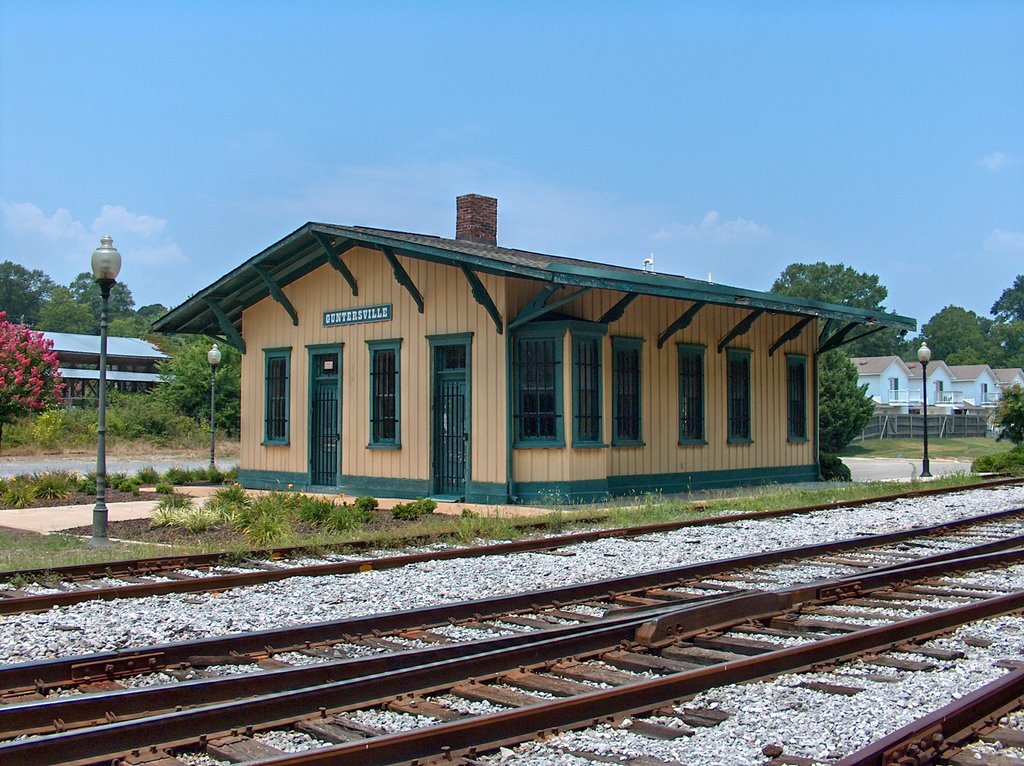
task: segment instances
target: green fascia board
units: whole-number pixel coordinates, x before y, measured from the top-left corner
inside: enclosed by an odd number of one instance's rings
[[[740,308],[759,308],[778,313],[804,316],[808,315],[911,331],[917,328],[916,320],[910,317],[815,301],[792,298],[756,291],[703,282],[683,277],[594,265],[552,262],[542,268],[448,249],[440,237],[436,246],[349,227],[310,222],[265,249],[155,321],[152,328],[159,332],[216,333],[217,327],[201,299],[210,296],[220,304],[228,302],[226,314],[237,323],[243,309],[268,295],[264,284],[254,290],[252,265],[266,264],[280,285],[284,286],[301,275],[327,262],[327,256],[314,236],[315,232],[348,239],[377,248],[389,246],[396,254],[454,266],[467,266],[479,272],[532,279],[545,282],[696,301]],[[310,248],[304,268],[289,273],[281,267]]]

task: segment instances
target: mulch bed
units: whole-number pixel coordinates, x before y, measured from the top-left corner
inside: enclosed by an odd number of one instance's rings
[[[25,508],[61,507],[75,505],[94,504],[96,500],[95,493],[89,494],[77,492],[66,498],[45,499],[38,498],[29,503]],[[155,493],[149,492],[132,493],[113,490],[109,486],[106,490],[106,503],[139,501],[140,500],[154,500],[159,498]],[[0,498],[0,510],[12,510],[13,506],[6,505]]]

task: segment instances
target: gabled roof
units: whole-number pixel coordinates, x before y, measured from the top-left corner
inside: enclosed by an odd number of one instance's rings
[[[929,379],[933,376],[936,370],[940,369],[944,369],[951,380],[955,379],[953,372],[951,367],[941,360],[934,360],[929,363]],[[905,362],[910,372],[910,378],[920,380],[922,376],[921,363],[916,361]]]
[[[976,380],[986,371],[995,378],[993,370],[986,364],[977,364],[975,365],[954,365],[950,367],[954,380],[967,380],[972,381]]]
[[[1024,369],[1020,368],[993,368],[992,371],[998,381],[1003,384],[1007,384],[1013,382],[1015,378],[1019,376],[1024,381]]]
[[[107,343],[107,355],[125,358],[154,359],[164,359],[168,356],[152,344],[142,339],[112,336],[108,336]],[[100,352],[100,336],[55,332],[42,332],[43,336],[53,342],[53,350],[59,353],[70,353],[94,355],[98,356]]]
[[[398,255],[460,267],[465,271],[484,273],[533,279],[554,287],[602,288],[616,291],[772,311],[797,316],[819,317],[846,324],[844,334],[833,342],[835,346],[857,325],[916,330],[916,320],[908,317],[709,283],[693,279],[462,240],[380,229],[310,222],[268,247],[158,319],[153,326],[156,331],[216,335],[223,334],[239,343],[242,311],[269,296],[282,299],[281,288],[329,262],[356,288],[356,282],[343,263],[344,252],[355,245],[381,250],[388,258]]]
[[[886,356],[858,357],[853,359],[859,375],[863,376],[880,375],[888,369],[895,361],[909,375],[910,371],[901,358],[895,355],[890,355]]]

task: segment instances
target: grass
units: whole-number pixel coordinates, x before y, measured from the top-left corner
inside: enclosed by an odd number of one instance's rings
[[[943,438],[929,440],[929,457],[933,459],[954,459],[969,463],[979,456],[996,454],[1008,451],[1012,446],[1011,442],[985,438]],[[843,457],[887,458],[898,458],[919,459],[922,452],[922,439],[879,439],[860,442],[848,447],[839,454]]]
[[[892,494],[910,489],[952,487],[978,482],[978,478],[965,472],[910,485],[879,482],[806,489],[780,485],[724,491],[695,502],[650,495],[598,508],[591,506],[574,506],[565,510],[542,511],[537,517],[499,517],[468,514],[461,517],[433,515],[393,528],[371,531],[361,528],[298,535],[292,532],[289,521],[280,519],[267,500],[237,509],[239,516],[233,520],[237,528],[251,527],[258,537],[269,539],[281,535],[273,544],[289,544],[327,550],[357,541],[367,541],[372,549],[395,549],[424,541],[415,538],[426,535],[464,544],[480,539],[509,540],[533,535],[598,527],[627,527],[690,519],[711,518],[727,512],[757,512],[864,499]],[[0,571],[41,568],[133,558],[226,550],[224,545],[206,546],[201,539],[194,543],[170,545],[115,544],[107,548],[90,548],[87,541],[65,535],[46,536],[0,528]],[[226,547],[229,555],[258,546],[256,542],[244,540],[240,534],[238,542]],[[529,522],[544,522],[545,529],[523,528]]]

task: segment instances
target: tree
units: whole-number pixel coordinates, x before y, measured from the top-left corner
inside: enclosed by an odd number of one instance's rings
[[[98,326],[88,306],[75,300],[70,291],[63,287],[56,287],[52,290],[50,298],[41,308],[38,321],[36,326],[42,331],[88,334],[97,334]]]
[[[795,263],[786,267],[771,287],[771,292],[807,300],[826,302],[882,312],[886,310],[884,304],[888,292],[886,287],[881,284],[877,275],[857,271],[842,264],[828,264],[823,261],[811,264]],[[842,346],[849,356],[875,356],[903,353],[904,345],[896,330],[884,329],[862,339]]]
[[[1003,291],[1000,297],[992,306],[991,313],[995,316],[997,321],[1002,323],[1017,322],[1024,322],[1024,274],[1017,276],[1012,286]]]
[[[31,330],[27,326],[13,324],[7,320],[5,311],[0,311],[0,446],[2,446],[3,424],[12,422],[18,416],[45,409],[48,405],[60,403],[63,389],[56,353],[52,351],[52,342],[45,340],[41,333]]]
[[[50,277],[40,270],[30,270],[11,261],[6,260],[0,263],[0,306],[4,307],[11,319],[25,325],[33,326],[37,323],[41,307],[49,298],[51,292],[56,285]]]
[[[208,339],[200,338],[185,340],[174,338],[165,350],[170,357],[158,364],[163,382],[151,393],[180,412],[202,422],[208,421],[210,404],[210,366],[207,360],[207,354],[212,344]],[[240,415],[240,378],[241,354],[233,348],[218,343],[223,356],[216,373],[216,424],[218,428],[232,434],[239,433]]]
[[[997,411],[997,421],[1002,429],[997,439],[1008,439],[1016,445],[1024,444],[1024,388],[1016,384],[1005,391]]]
[[[820,404],[820,450],[824,453],[839,453],[866,427],[874,411],[874,403],[866,395],[867,385],[859,386],[857,368],[841,349],[836,349],[819,356]]]
[[[990,338],[992,330],[992,321],[964,308],[950,305],[945,307],[931,318],[922,328],[922,335],[931,349],[934,357],[952,365],[983,364],[992,364],[998,367],[998,351]]]
[[[83,272],[77,275],[69,285],[69,289],[76,302],[86,305],[89,309],[94,319],[95,327],[92,334],[98,334],[102,304],[102,295],[99,287],[91,273]],[[130,289],[123,282],[118,282],[111,288],[108,307],[108,318],[112,320],[117,318],[133,316],[134,312],[134,301]]]

